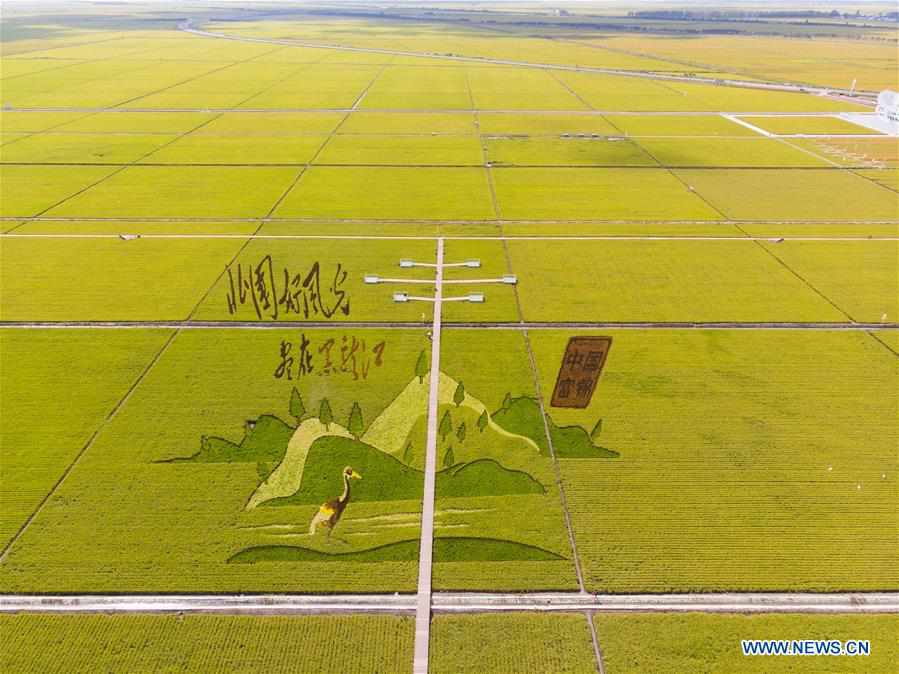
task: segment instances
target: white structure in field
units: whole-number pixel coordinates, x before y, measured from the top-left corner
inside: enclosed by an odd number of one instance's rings
[[[899,93],[889,90],[884,90],[878,95],[876,111],[879,116],[892,124],[899,124]]]
[[[875,112],[859,113],[840,113],[840,117],[872,131],[890,136],[899,137],[899,93],[891,90],[884,90],[878,96]]]

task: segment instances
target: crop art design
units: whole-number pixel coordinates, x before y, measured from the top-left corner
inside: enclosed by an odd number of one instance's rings
[[[237,565],[265,562],[412,561],[418,559],[420,510],[424,481],[424,444],[430,372],[425,350],[405,367],[409,378],[394,399],[370,419],[362,403],[336,404],[337,397],[320,395],[320,382],[351,381],[362,387],[370,383],[361,377],[298,378],[290,382],[289,420],[268,412],[246,422],[240,440],[204,434],[195,453],[163,460],[168,463],[254,464],[258,481],[239,512],[235,551],[227,560]],[[551,457],[568,459],[609,459],[619,455],[595,443],[602,423],[597,423],[592,434],[580,426],[558,426],[548,414],[544,420],[536,397],[507,394],[492,407],[466,389],[463,381],[441,371],[439,384],[438,469],[436,483],[435,561],[556,561],[568,559],[568,551],[547,541],[532,513],[554,512],[559,504]],[[387,347],[380,345],[379,358]],[[287,383],[287,376],[274,377]]]
[[[229,315],[235,315],[242,306],[251,307],[257,319],[276,320],[281,316],[307,319],[314,318],[330,319],[336,315],[348,316],[350,312],[350,300],[348,294],[342,287],[347,279],[347,271],[337,262],[330,280],[322,278],[323,273],[320,263],[316,261],[310,268],[299,271],[285,267],[276,268],[271,255],[266,255],[256,264],[227,265],[226,269],[228,280],[226,298]]]

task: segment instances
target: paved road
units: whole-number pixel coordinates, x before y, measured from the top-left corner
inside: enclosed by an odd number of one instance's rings
[[[442,613],[527,611],[540,612],[598,611],[621,612],[854,613],[899,613],[899,592],[851,593],[756,593],[750,592],[663,594],[517,593],[439,593],[432,594],[432,611]],[[0,613],[34,612],[89,613],[212,613],[225,614],[372,613],[414,614],[418,596],[411,594],[262,595],[149,595],[0,595]]]
[[[141,161],[137,162],[65,161],[0,161],[1,166],[15,166],[108,167],[165,167],[188,168],[309,168],[436,169],[461,169],[484,168],[484,163],[441,163],[427,164],[393,163],[383,162],[379,163],[277,162],[241,163],[213,162],[161,162]],[[714,165],[706,164],[699,166],[695,164],[660,164],[596,163],[592,164],[536,163],[523,164],[501,163],[491,167],[504,170],[563,169],[585,170],[604,169],[609,170],[618,169],[655,171],[660,168],[675,170],[727,170],[742,169],[810,172],[808,171],[831,171],[831,166],[816,166],[765,164],[742,165],[726,164]],[[770,138],[782,139],[801,138],[826,138],[835,139],[882,138],[885,136],[863,135],[847,136],[800,135],[778,136],[766,134]],[[854,164],[829,163],[843,169],[872,169],[871,163],[865,160],[860,160]]]
[[[318,225],[354,224],[359,225],[423,225],[427,226],[444,225],[558,225],[562,226],[583,225],[661,225],[666,226],[689,225],[793,225],[800,224],[849,226],[854,225],[887,224],[894,225],[899,219],[810,220],[806,219],[776,220],[721,219],[715,220],[602,219],[540,220],[514,219],[464,219],[340,218],[311,218],[259,216],[255,217],[207,216],[162,217],[158,216],[121,216],[99,217],[93,216],[8,215],[0,217],[0,221],[12,224],[23,224],[27,222],[102,222],[119,223],[124,222],[145,223],[264,223]],[[76,234],[46,234],[42,236],[80,236]],[[342,235],[328,234],[321,238],[338,238]],[[454,238],[468,238],[444,236],[447,240]]]
[[[461,236],[407,235],[347,234],[343,235],[325,234],[258,234],[251,236],[255,240],[269,239],[274,240],[389,240],[404,241],[408,240],[431,241],[439,238],[456,241],[652,241],[760,242],[779,243],[789,241],[842,242],[890,242],[899,241],[899,236],[790,236],[748,236],[735,229],[731,235],[560,235],[477,235]],[[117,239],[130,235],[123,233],[25,233],[11,231],[0,234],[0,238],[45,239]],[[224,234],[170,233],[166,234],[142,233],[129,236],[142,239],[247,239],[250,234]],[[408,280],[402,282],[419,283],[423,281]]]
[[[844,89],[819,87],[782,83],[714,78],[682,75],[665,74],[651,71],[617,69],[576,65],[553,64],[506,59],[397,50],[382,48],[347,46],[287,39],[258,38],[238,36],[192,28],[189,21],[178,25],[178,30],[202,37],[246,42],[331,50],[400,56],[492,65],[504,65],[547,70],[590,73],[668,81],[684,82],[773,91],[815,94],[825,96],[848,96],[850,92]],[[851,98],[852,102],[862,105],[874,105],[873,94],[856,91],[857,96]]]
[[[3,107],[4,111],[23,113],[69,112],[130,114],[149,113],[248,113],[252,114],[267,113],[317,113],[321,114],[352,113],[354,108],[287,108],[183,107],[177,108],[105,107],[55,106],[31,107],[10,107]],[[837,113],[829,112],[783,112],[771,113],[752,111],[670,111],[585,110],[555,109],[503,109],[477,108],[478,112],[486,114],[595,116],[613,115],[618,116],[682,116],[686,117],[699,116],[720,116],[725,113],[741,116],[763,116],[767,115],[805,117],[834,117]],[[366,113],[415,114],[443,114],[470,115],[473,109],[405,108],[383,108],[365,107]],[[857,113],[867,115],[872,113]]]
[[[431,331],[431,348],[425,464],[421,522],[418,587],[416,610],[413,670],[414,674],[424,674],[428,673],[432,590],[432,557],[433,551],[438,421],[442,317],[444,260],[444,239],[438,238],[436,244],[436,252],[433,305],[433,321]]]
[[[463,329],[522,330],[622,329],[705,330],[714,329],[737,330],[799,330],[846,331],[898,330],[899,322],[798,322],[680,321],[660,322],[638,321],[479,321],[442,322],[442,330]],[[251,329],[378,329],[399,330],[432,328],[432,323],[415,321],[294,321],[164,320],[104,321],[21,321],[2,320],[0,329]]]
[[[783,593],[728,592],[724,593],[642,594],[542,593],[435,593],[434,598],[434,610],[440,612],[502,611],[512,610],[533,611],[562,611],[585,610],[591,611],[728,612],[892,613],[899,613],[899,592],[867,593]]]

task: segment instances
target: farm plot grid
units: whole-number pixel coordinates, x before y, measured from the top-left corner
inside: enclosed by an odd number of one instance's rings
[[[45,48],[4,58],[0,151],[0,335],[2,442],[0,593],[415,593],[428,452],[435,452],[434,592],[860,592],[896,589],[899,372],[899,204],[889,138],[856,138],[839,114],[860,106],[828,98],[405,56],[223,40],[169,31],[128,35],[115,44]],[[582,612],[551,616],[435,616],[430,630],[431,670],[455,672],[481,630],[510,638],[486,645],[473,671],[595,671],[605,650],[603,616]],[[158,630],[160,644],[247,629],[310,641],[342,636],[385,644],[378,653],[342,653],[345,671],[403,671],[413,656],[410,617],[308,619],[308,624],[233,618],[195,621],[94,619],[80,625],[22,615],[9,619],[12,632],[37,647],[49,632],[108,634],[128,645],[142,629]],[[576,409],[552,404],[569,338],[611,337],[607,362],[588,406]],[[626,671],[634,658],[610,617],[606,672]],[[445,249],[442,320],[432,324],[437,241]],[[563,643],[562,654],[524,653],[534,639]],[[108,653],[84,656],[111,667],[128,665]],[[434,370],[428,354],[439,331],[441,364]],[[42,57],[60,60],[59,68],[31,69]],[[533,55],[551,55],[522,38]],[[637,71],[650,64],[620,57]]]

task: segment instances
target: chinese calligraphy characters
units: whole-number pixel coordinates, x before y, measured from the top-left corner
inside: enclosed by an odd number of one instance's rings
[[[320,317],[329,319],[339,311],[344,317],[350,314],[350,304],[348,294],[342,287],[347,278],[347,273],[339,262],[330,281],[322,281],[322,272],[319,262],[315,262],[306,273],[293,273],[286,268],[277,271],[271,258],[268,254],[257,264],[237,264],[235,271],[230,264],[227,268],[228,286],[226,300],[229,313],[233,315],[244,305],[251,305],[258,320],[278,320],[279,316],[288,317],[292,315],[301,316],[305,319]]]
[[[572,337],[569,341],[563,358],[551,400],[551,406],[558,407],[583,408],[588,407],[611,346],[612,337]]]
[[[352,335],[344,335],[337,339],[332,337],[322,340],[321,344],[313,346],[311,340],[303,332],[297,342],[280,340],[278,364],[273,374],[275,378],[291,380],[298,379],[314,374],[319,376],[348,375],[354,380],[366,379],[372,367],[382,367],[386,343],[382,340],[369,346],[365,338],[358,338]]]

